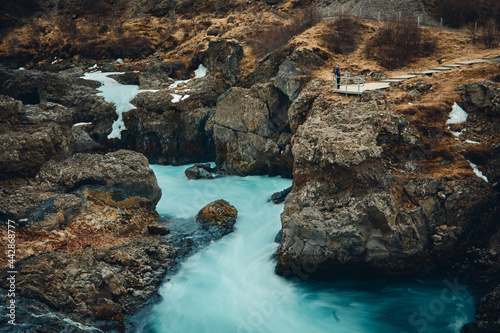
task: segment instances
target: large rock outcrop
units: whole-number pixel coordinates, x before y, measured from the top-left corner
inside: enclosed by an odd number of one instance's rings
[[[248,89],[235,87],[231,88],[219,98],[216,111],[212,119],[207,125],[212,127],[213,135],[217,157],[217,165],[220,169],[230,173],[243,174],[275,174],[290,175],[292,166],[291,147],[289,143],[290,137],[286,111],[289,104],[288,98],[278,89],[271,84],[265,84]]]
[[[107,136],[111,131],[111,125],[117,117],[114,106],[104,101],[103,96],[96,96],[99,83],[81,78],[84,72],[78,68],[66,71],[55,73],[27,70],[6,70],[0,66],[0,82],[4,82],[0,87],[0,95],[9,96],[25,104],[26,115],[21,117],[20,121],[25,123],[36,124],[43,122],[54,122],[61,123],[61,115],[65,114],[70,116],[70,124],[86,122],[92,123],[84,129],[89,137],[104,150],[108,143]],[[38,113],[29,110],[37,110],[37,107],[44,111],[40,116],[34,116]],[[66,108],[64,113],[59,112],[61,107]]]
[[[239,62],[243,57],[243,49],[240,43],[236,40],[222,40],[211,41],[209,44],[208,49],[202,52],[197,55],[197,61],[201,63],[210,70],[211,73],[219,73],[232,84],[235,84],[238,76],[240,75]]]
[[[0,179],[6,179],[16,177],[34,176],[42,165],[50,159],[55,158],[63,158],[69,156],[74,148],[74,136],[71,129],[72,117],[70,110],[62,105],[50,102],[45,102],[34,105],[25,105],[20,101],[7,96],[0,96]]]
[[[211,160],[215,158],[214,150],[210,135],[205,130],[205,125],[210,116],[214,113],[215,104],[218,97],[225,89],[224,83],[210,75],[205,77],[193,80],[188,85],[187,97],[174,104],[172,94],[165,92],[147,92],[139,94],[132,102],[138,108],[123,114],[124,122],[127,130],[123,132],[120,145],[125,148],[140,152],[147,156],[150,162],[164,164],[183,164]]]
[[[341,269],[364,270],[368,268],[387,273],[425,272],[441,263],[448,263],[459,258],[467,244],[478,244],[486,241],[481,231],[490,227],[495,219],[496,196],[491,185],[475,175],[462,155],[447,156],[448,161],[434,162],[439,151],[438,142],[447,136],[442,132],[425,130],[412,126],[405,118],[386,111],[384,101],[340,103],[319,98],[313,103],[311,115],[298,129],[293,139],[294,171],[294,187],[285,202],[285,210],[282,216],[283,234],[282,247],[278,254],[278,272],[285,274],[304,266],[317,267],[320,272]],[[447,176],[453,169],[454,177]],[[431,140],[435,146],[429,149]]]
[[[68,314],[72,320],[110,331],[124,332],[124,316],[132,314],[157,294],[157,290],[167,272],[176,266],[177,253],[174,248],[158,238],[149,238],[106,249],[96,249],[89,247],[75,251],[59,251],[47,252],[27,258],[17,263],[19,273],[16,288],[19,297],[36,300],[42,304],[48,305],[50,309],[43,309],[41,315],[47,315],[47,311]],[[22,323],[29,322],[32,312],[28,312]],[[6,275],[2,274],[3,286],[5,287]],[[32,311],[37,312],[37,307],[33,306]],[[19,303],[20,307],[25,303]]]
[[[132,207],[145,207],[154,209],[161,196],[161,190],[158,185],[154,173],[149,167],[148,161],[142,154],[130,151],[121,150],[104,155],[92,154],[76,154],[66,160],[60,161],[52,160],[43,166],[37,176],[37,180],[48,190],[62,190],[66,192],[84,192],[88,196],[98,197],[109,205]]]

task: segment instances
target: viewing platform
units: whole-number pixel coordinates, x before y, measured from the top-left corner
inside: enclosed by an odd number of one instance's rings
[[[366,83],[364,78],[357,76],[351,77],[349,73],[342,77],[340,81],[340,88],[336,88],[336,79],[334,75],[333,79],[334,91],[337,93],[349,95],[361,95],[364,91],[371,90],[376,90],[389,88],[392,83],[396,83],[420,76],[430,76],[436,73],[447,71],[463,66],[492,61],[500,61],[500,58],[495,58],[493,59],[477,59],[442,65],[434,67],[424,71],[411,72],[405,75],[396,76],[375,82]]]

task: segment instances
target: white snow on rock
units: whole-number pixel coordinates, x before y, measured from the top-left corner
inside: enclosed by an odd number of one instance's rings
[[[172,103],[176,103],[189,97],[189,94],[184,94],[190,91],[190,89],[186,89],[178,90],[177,88],[183,87],[187,86],[192,79],[188,79],[186,80],[178,80],[173,83],[169,85],[169,90],[171,90],[170,94],[173,96]],[[193,79],[197,79],[205,77],[208,72],[208,69],[203,65],[201,63],[195,71],[195,75]],[[185,93],[182,95],[180,93]]]
[[[77,123],[73,124],[73,127],[75,127],[87,125],[91,125],[93,123],[89,122],[79,122],[81,123]]]
[[[460,136],[466,132],[466,129],[463,129],[459,132],[452,131],[451,132],[450,127],[448,127],[448,131],[449,129],[450,131],[454,136],[458,138]]]
[[[465,142],[467,143],[474,144],[481,144],[479,142],[470,140],[466,140]]]
[[[480,178],[486,181],[487,182],[489,182],[487,177],[482,174],[482,173],[475,164],[469,161],[468,161],[475,174]]]
[[[108,77],[108,75],[125,74],[122,72],[104,72],[96,71],[98,72],[86,73],[82,78],[90,80],[99,81],[102,85],[97,89],[100,91],[99,96],[103,96],[106,102],[114,103],[118,118],[112,125],[112,132],[108,135],[108,139],[116,138],[120,139],[122,130],[126,129],[123,120],[122,114],[136,107],[130,103],[138,93],[149,91],[154,92],[158,90],[140,90],[137,85],[124,85],[119,83],[115,80]]]
[[[449,119],[447,120],[446,124],[459,124],[465,122],[466,122],[468,114],[456,103],[455,102],[449,115]]]
[[[202,64],[201,63],[196,71],[195,69],[195,75],[194,79],[201,78],[205,77],[208,71],[208,69]]]

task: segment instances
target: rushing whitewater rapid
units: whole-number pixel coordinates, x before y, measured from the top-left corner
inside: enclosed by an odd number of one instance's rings
[[[193,217],[206,204],[218,199],[226,199],[239,210],[235,231],[198,252],[183,262],[179,271],[167,278],[160,290],[161,301],[130,319],[134,332],[161,333],[244,332],[275,333],[378,332],[382,333],[399,332],[459,332],[462,325],[474,318],[474,300],[464,287],[452,279],[440,278],[425,280],[400,281],[375,279],[347,279],[328,281],[320,281],[309,279],[309,272],[303,272],[300,279],[288,280],[275,275],[273,255],[279,246],[272,241],[280,228],[280,216],[283,206],[266,202],[273,192],[282,190],[291,185],[291,181],[286,179],[255,176],[249,177],[223,177],[212,180],[188,181],[183,173],[186,167],[152,166],[164,195],[156,208],[161,215],[187,219]]]

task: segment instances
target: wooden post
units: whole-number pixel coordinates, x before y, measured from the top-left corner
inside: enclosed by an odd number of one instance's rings
[[[380,10],[378,13],[378,22],[380,22]]]
[[[418,21],[417,19],[418,27],[420,27],[420,15],[418,15]]]
[[[443,19],[441,16],[440,23],[440,27],[442,30],[443,26]]]
[[[475,22],[474,35],[475,36],[477,32],[477,22]]]
[[[398,12],[398,22],[400,22],[401,14],[401,12]]]
[[[359,19],[361,19],[361,7],[359,10]]]

